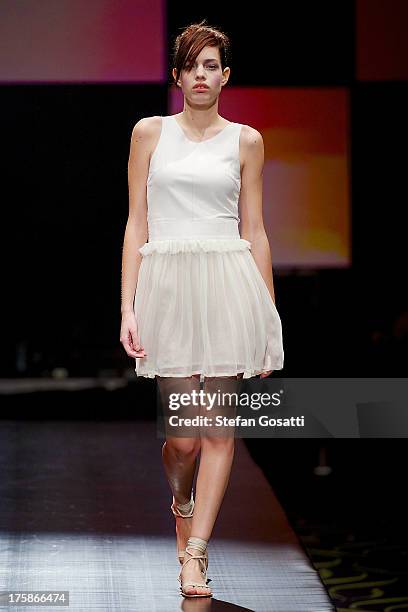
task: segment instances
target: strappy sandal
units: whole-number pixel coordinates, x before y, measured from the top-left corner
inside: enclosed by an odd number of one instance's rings
[[[208,593],[186,593],[183,589],[188,586],[209,588],[207,582],[210,582],[207,578],[207,569],[205,552],[207,548],[207,542],[200,538],[194,537],[190,537],[187,542],[185,551],[190,555],[184,562],[180,570],[178,578],[180,585],[180,594],[186,597],[192,598],[203,597],[212,597],[212,592]],[[201,572],[205,581],[204,583],[192,582],[187,582],[183,584],[181,576],[183,568],[192,559],[198,559],[202,565]],[[197,550],[202,554],[193,554],[190,550]]]
[[[194,503],[193,492],[192,490],[190,501],[182,506],[183,510],[180,510],[180,505],[178,506],[176,505],[174,495],[173,498],[173,502],[171,506],[171,509],[175,517],[189,518],[193,516],[195,501]],[[177,555],[180,563],[182,564],[184,561],[185,550],[179,550],[177,545]],[[207,571],[208,565],[208,553],[206,549],[205,554],[205,568]],[[184,506],[187,509],[184,513]]]

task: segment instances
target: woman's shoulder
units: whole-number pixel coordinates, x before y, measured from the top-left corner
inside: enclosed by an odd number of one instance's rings
[[[264,158],[264,144],[262,134],[256,129],[246,124],[241,124],[242,126],[240,133],[240,155],[242,162],[242,166],[249,164],[254,164],[258,163],[263,164]]]
[[[256,142],[262,142],[263,140],[262,134],[256,129],[249,125],[245,124],[239,124],[242,126],[241,133],[241,140],[246,144],[250,145]]]
[[[162,116],[151,116],[145,117],[140,118],[134,126],[133,131],[138,133],[142,136],[154,136],[157,130],[161,131],[162,120]]]
[[[132,142],[136,142],[143,143],[143,147],[149,154],[149,159],[150,159],[158,143],[161,134],[162,118],[161,116],[153,116],[149,117],[144,117],[138,120],[134,126],[132,132]]]

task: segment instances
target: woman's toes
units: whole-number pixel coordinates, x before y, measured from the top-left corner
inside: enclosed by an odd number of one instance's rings
[[[209,589],[204,587],[193,587],[189,586],[187,591],[185,589],[186,594],[194,595],[195,594],[200,595],[205,594],[209,594]]]
[[[196,594],[196,589],[194,587],[188,586],[186,591],[184,588],[185,593],[191,595]]]
[[[210,593],[210,589],[207,587],[196,587],[196,594],[208,594]]]
[[[186,585],[185,587],[182,587],[182,591],[183,590],[185,594],[192,595],[207,595],[211,594],[209,587],[204,587],[198,586],[194,587],[190,585]]]

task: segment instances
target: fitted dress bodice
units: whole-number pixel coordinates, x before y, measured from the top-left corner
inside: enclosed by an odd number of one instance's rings
[[[230,122],[212,138],[197,142],[190,140],[173,115],[162,117],[161,131],[158,143],[151,157],[147,182],[148,230],[149,242],[160,240],[206,238],[240,238],[238,226],[239,220],[238,204],[241,184],[239,148],[239,141],[242,124]]]

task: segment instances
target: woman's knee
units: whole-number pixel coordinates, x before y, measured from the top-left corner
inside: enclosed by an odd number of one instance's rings
[[[168,437],[166,440],[166,447],[179,459],[193,458],[197,455],[200,450],[201,446],[200,439],[199,437],[192,438],[172,437]]]
[[[202,453],[208,452],[223,452],[227,453],[233,451],[235,446],[235,438],[233,433],[229,432],[225,433],[225,435],[219,434],[215,436],[213,432],[206,434],[204,433],[201,437],[201,449]]]

